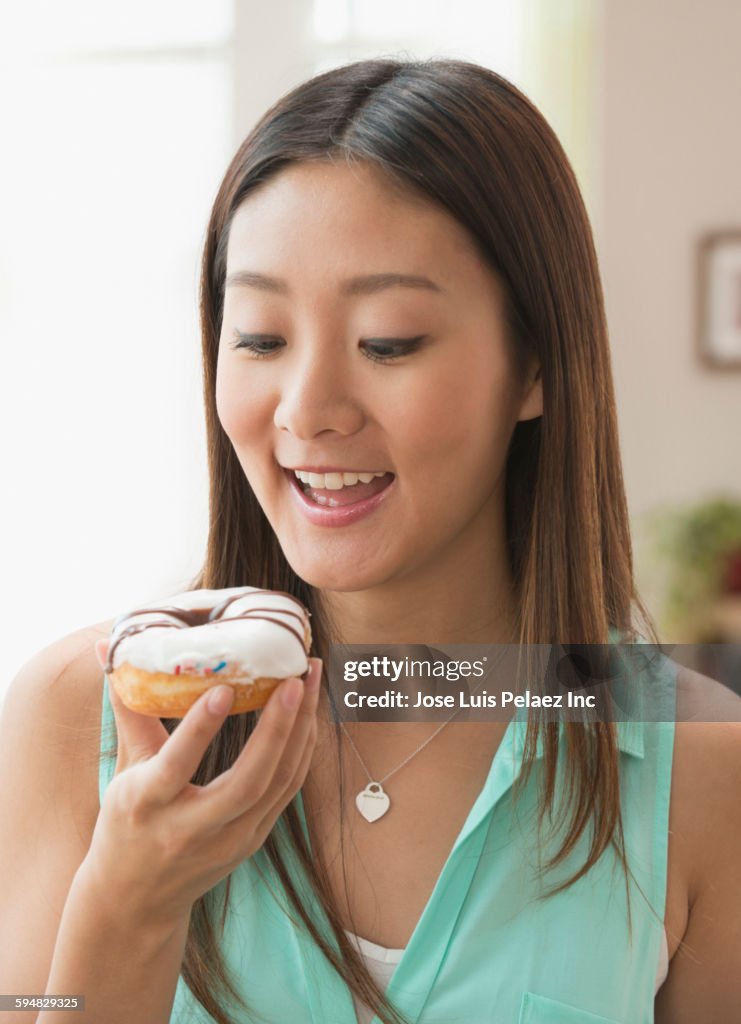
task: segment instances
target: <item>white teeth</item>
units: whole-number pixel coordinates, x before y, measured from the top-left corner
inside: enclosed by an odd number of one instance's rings
[[[366,473],[346,472],[332,472],[325,474],[312,473],[300,470],[293,470],[295,476],[303,483],[307,484],[314,489],[321,489],[338,490],[344,487],[354,485],[359,482],[368,483],[375,477],[385,476],[385,472],[370,472]]]

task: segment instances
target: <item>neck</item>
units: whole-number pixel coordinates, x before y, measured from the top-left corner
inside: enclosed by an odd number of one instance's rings
[[[419,644],[496,643],[514,642],[518,618],[513,582],[509,569],[503,528],[497,531],[492,529],[491,518],[487,517],[486,531],[471,529],[434,560],[378,585],[355,591],[321,590],[318,599],[329,616],[336,642],[348,644]]]
[[[479,529],[472,528],[444,553],[422,567],[373,587],[355,591],[324,590],[319,592],[320,603],[329,616],[331,632],[336,642],[344,644],[391,645],[503,644],[516,642],[518,618],[513,582],[509,572],[503,525],[498,531],[492,529],[492,517],[490,513]],[[431,733],[430,714],[416,710],[414,720],[373,722],[347,721],[354,737],[363,737],[369,730],[377,744],[383,735],[386,740],[423,738]],[[414,690],[425,689],[418,678],[414,683]],[[332,715],[325,696],[325,711],[328,717]],[[405,652],[419,658],[420,650]]]

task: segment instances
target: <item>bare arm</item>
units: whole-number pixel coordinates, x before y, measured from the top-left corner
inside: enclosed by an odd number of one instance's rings
[[[152,923],[138,925],[110,912],[82,868],[75,877],[63,913],[46,990],[49,995],[79,994],[85,996],[85,1008],[81,1019],[87,1024],[169,1024],[188,931],[188,917],[170,928]],[[43,1010],[37,1018],[37,1024],[70,1024],[70,1012],[66,1010]]]
[[[690,905],[688,925],[681,944],[672,959],[667,979],[657,995],[655,1006],[655,1024],[724,1024],[737,1019],[741,1002],[741,725],[737,722],[690,722],[677,724],[677,773],[675,788],[684,808],[676,821],[682,840],[691,846]]]
[[[38,652],[17,674],[7,692],[0,719],[0,877],[3,881],[0,902],[0,992],[7,994],[43,995],[52,959],[56,937],[69,889],[89,846],[98,812],[98,759],[102,673],[93,649],[96,638],[105,632],[105,623],[66,636]],[[34,1010],[0,1012],[1,1024],[30,1024]]]
[[[303,783],[316,737],[315,715],[321,664],[314,659],[309,679],[314,691],[301,709],[283,704],[286,683],[271,697],[249,742],[230,769],[202,788],[189,782],[229,708],[213,713],[201,699],[170,736],[159,719],[138,715],[125,708],[109,687],[118,733],[117,769],[101,807],[97,807],[97,761],[100,707],[100,670],[91,632],[85,630],[39,654],[12,683],[0,723],[0,773],[9,783],[0,793],[0,816],[6,828],[0,844],[0,875],[8,885],[0,906],[0,991],[10,993],[86,996],[85,1022],[169,1022],[187,937],[192,903],[262,845],[278,816]],[[70,1010],[17,1011],[2,1015],[4,1024],[25,1024],[32,1020],[70,1024]],[[90,747],[80,763],[92,768],[74,771],[71,753],[81,742]],[[96,720],[92,731],[79,728],[87,714]],[[88,658],[95,659],[94,677],[89,671]]]

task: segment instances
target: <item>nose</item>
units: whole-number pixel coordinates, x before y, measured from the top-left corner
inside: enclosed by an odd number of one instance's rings
[[[286,366],[286,373],[281,383],[279,399],[274,414],[274,423],[278,429],[287,431],[301,439],[309,439],[324,431],[332,431],[344,435],[351,435],[362,428],[365,418],[361,403],[353,391],[349,376],[336,353],[329,351],[320,354],[316,349],[311,353],[307,353],[290,366]]]

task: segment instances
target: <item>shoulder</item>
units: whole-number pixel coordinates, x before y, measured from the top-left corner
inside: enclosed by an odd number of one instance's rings
[[[42,713],[46,707],[53,709],[56,720],[78,715],[86,705],[94,690],[100,691],[103,675],[95,650],[96,641],[107,636],[114,620],[106,620],[79,629],[54,641],[34,654],[15,675],[6,694],[5,707],[7,714],[16,715],[33,703],[36,710]]]
[[[741,780],[741,698],[720,682],[693,670],[678,665],[677,674],[677,703],[675,745],[675,772],[681,785],[695,798],[692,802],[692,813],[699,818],[715,812],[729,801],[741,808],[738,797]],[[732,814],[728,826],[741,821],[738,815]],[[702,805],[697,802],[702,795],[708,798],[709,805]]]
[[[39,778],[54,779],[46,788],[62,798],[72,800],[83,821],[94,820],[98,810],[97,764],[99,748],[103,673],[95,651],[95,642],[109,634],[113,620],[106,620],[77,630],[58,639],[40,650],[27,661],[16,674],[7,690],[0,718],[0,735],[5,757],[14,765],[24,765],[25,779],[20,781],[31,789]]]
[[[741,698],[726,686],[714,679],[681,665],[677,665],[677,720],[681,723],[691,722],[696,723],[717,723],[732,724],[741,721]]]
[[[98,623],[62,637],[37,652],[15,675],[5,696],[0,719],[0,817],[4,831],[0,847],[0,877],[3,881],[3,898],[0,902],[0,987],[24,979],[22,991],[43,992],[53,954],[54,943],[70,885],[89,848],[99,812],[98,795],[100,724],[103,673],[97,663],[94,644],[108,623]]]
[[[672,787],[677,824],[687,838],[691,857],[687,874],[690,902],[694,894],[715,875],[718,867],[733,849],[737,858],[741,842],[741,698],[716,680],[690,669],[679,667],[677,673],[677,716]]]
[[[677,672],[677,719],[675,735],[670,816],[670,845],[685,895],[685,923],[679,936],[669,936],[671,944],[679,943],[671,961],[670,974],[657,999],[657,1021],[678,1024],[702,1019],[713,1023],[732,1019],[731,1009],[741,1001],[741,983],[736,968],[741,957],[741,874],[738,870],[741,832],[741,699],[714,679],[680,666]]]

